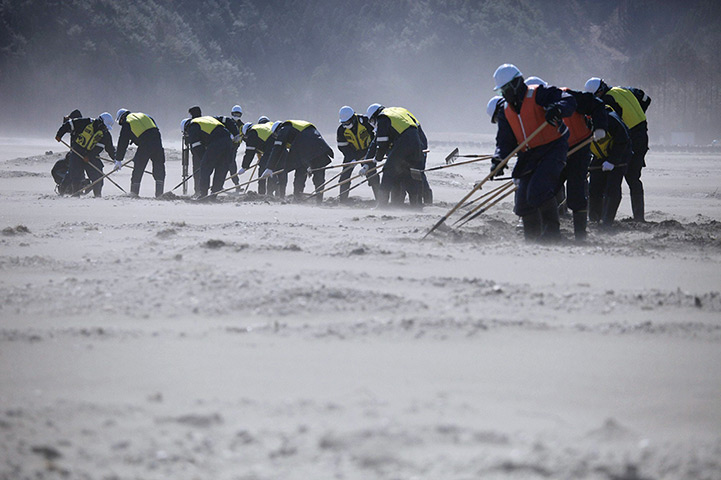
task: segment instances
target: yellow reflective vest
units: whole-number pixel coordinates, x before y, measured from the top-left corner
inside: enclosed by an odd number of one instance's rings
[[[371,142],[371,134],[363,124],[359,120],[357,123],[357,132],[355,135],[352,131],[352,129],[344,129],[343,133],[345,138],[357,151],[366,150],[369,146]]]
[[[93,149],[100,139],[103,138],[104,132],[101,130],[96,130],[94,126],[95,122],[90,122],[84,129],[81,133],[77,135],[75,139],[75,143],[81,147],[89,152]]]
[[[417,127],[421,124],[417,120],[407,109],[400,107],[387,107],[382,110],[381,114],[389,118],[391,122],[391,126],[399,135],[407,129],[411,127]]]
[[[157,128],[157,125],[155,123],[150,117],[143,113],[130,113],[126,116],[125,123],[126,121],[129,125],[133,134],[138,138],[146,131],[152,128]]]
[[[287,122],[290,122],[294,128],[300,132],[308,128],[313,126],[310,122],[299,120],[287,120]]]
[[[213,117],[209,116],[203,116],[192,119],[191,122],[199,125],[203,133],[209,134],[213,132],[218,126],[223,126],[222,122]]]
[[[618,87],[613,87],[606,93],[609,95],[614,98],[614,99],[622,109],[622,119],[626,126],[630,129],[643,122],[646,121],[646,116],[638,100],[631,91]]]
[[[257,132],[259,138],[264,142],[268,140],[272,133],[272,122],[268,122],[263,124],[257,124],[252,126],[251,129]]]

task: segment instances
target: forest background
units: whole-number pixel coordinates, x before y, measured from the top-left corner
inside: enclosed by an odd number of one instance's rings
[[[306,119],[325,131],[336,128],[338,107],[347,104],[363,112],[369,103],[404,106],[414,112],[429,133],[456,132],[491,134],[495,131],[484,112],[493,87],[492,73],[500,63],[515,63],[526,76],[537,75],[555,85],[581,89],[589,76],[601,76],[611,85],[638,86],[654,99],[648,113],[651,142],[670,143],[672,132],[692,132],[695,143],[706,144],[721,137],[721,90],[718,79],[721,66],[721,2],[710,0],[669,1],[631,0],[582,1],[578,0],[442,0],[295,1],[291,0],[240,1],[222,0],[196,1],[124,0],[4,1],[0,1],[0,135],[34,134],[53,135],[63,115],[77,107],[90,116],[123,107],[153,115],[167,134],[174,135],[189,106],[199,103],[207,114],[228,114],[232,104],[242,104],[248,122],[263,114],[275,119]]]

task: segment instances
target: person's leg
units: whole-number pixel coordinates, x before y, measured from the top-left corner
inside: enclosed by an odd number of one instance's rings
[[[146,142],[141,142],[137,150],[133,159],[133,170],[131,176],[131,194],[137,196],[139,193],[142,177],[145,169],[150,159],[151,152],[150,145]]]
[[[74,152],[70,152],[69,157],[69,164],[68,173],[70,177],[71,189],[71,193],[76,196],[80,196],[80,190],[82,189],[85,176],[84,162],[82,158]]]
[[[85,165],[87,175],[91,183],[93,183],[101,177],[103,176],[103,164],[101,160],[97,157],[93,157]],[[93,192],[95,197],[102,197],[102,188],[105,180],[101,180],[93,186]]]
[[[153,177],[155,181],[155,198],[162,196],[164,192],[164,182],[166,175],[164,150],[160,141],[158,141],[151,154],[151,158],[153,169]]]

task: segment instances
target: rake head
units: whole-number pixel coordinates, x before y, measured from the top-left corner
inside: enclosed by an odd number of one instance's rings
[[[445,163],[448,165],[452,164],[455,160],[455,159],[458,155],[459,151],[459,149],[457,146],[445,159]]]

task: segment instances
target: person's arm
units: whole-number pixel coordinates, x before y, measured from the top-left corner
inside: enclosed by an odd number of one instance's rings
[[[115,159],[121,162],[124,160],[125,155],[130,139],[131,131],[129,123],[124,123],[122,126],[118,141],[116,155]]]
[[[250,167],[253,160],[257,152],[257,146],[260,142],[257,132],[251,129],[248,133],[244,138],[246,145],[245,152],[242,161],[241,166],[245,171]]]
[[[104,125],[102,129],[103,131],[103,136],[102,140],[105,145],[105,150],[113,161],[116,157],[116,152],[113,143],[112,135]]]
[[[391,122],[389,118],[383,115],[379,115],[377,123],[377,135],[375,139],[376,148],[375,155],[375,161],[378,162],[382,161],[389,149],[390,145],[390,138]]]
[[[291,124],[287,124],[279,127],[277,131],[268,163],[268,169],[274,172],[278,169],[282,154],[285,150],[285,146],[291,129],[293,128]]]
[[[542,107],[547,111],[550,109],[556,109],[561,117],[570,117],[576,110],[576,101],[573,95],[569,93],[552,86],[548,87],[539,86],[536,95],[536,103]]]
[[[624,87],[632,93],[637,99],[643,111],[646,112],[651,102],[651,98],[641,89],[634,87]]]
[[[70,132],[72,131],[73,119],[69,119],[63,123],[59,128],[57,132],[55,137],[56,141],[60,142],[60,141],[65,134]]]
[[[607,105],[609,105],[618,116],[622,118],[623,116],[623,110],[621,106],[617,103],[613,96],[607,94],[602,97],[602,101]]]
[[[194,163],[199,165],[205,152],[205,147],[201,140],[201,130],[200,126],[196,123],[191,123],[188,127],[188,144],[193,156]]]
[[[615,165],[622,163],[624,159],[623,155],[630,143],[630,139],[628,129],[618,115],[613,114],[608,117],[609,125],[609,132],[613,140],[606,160]]]

